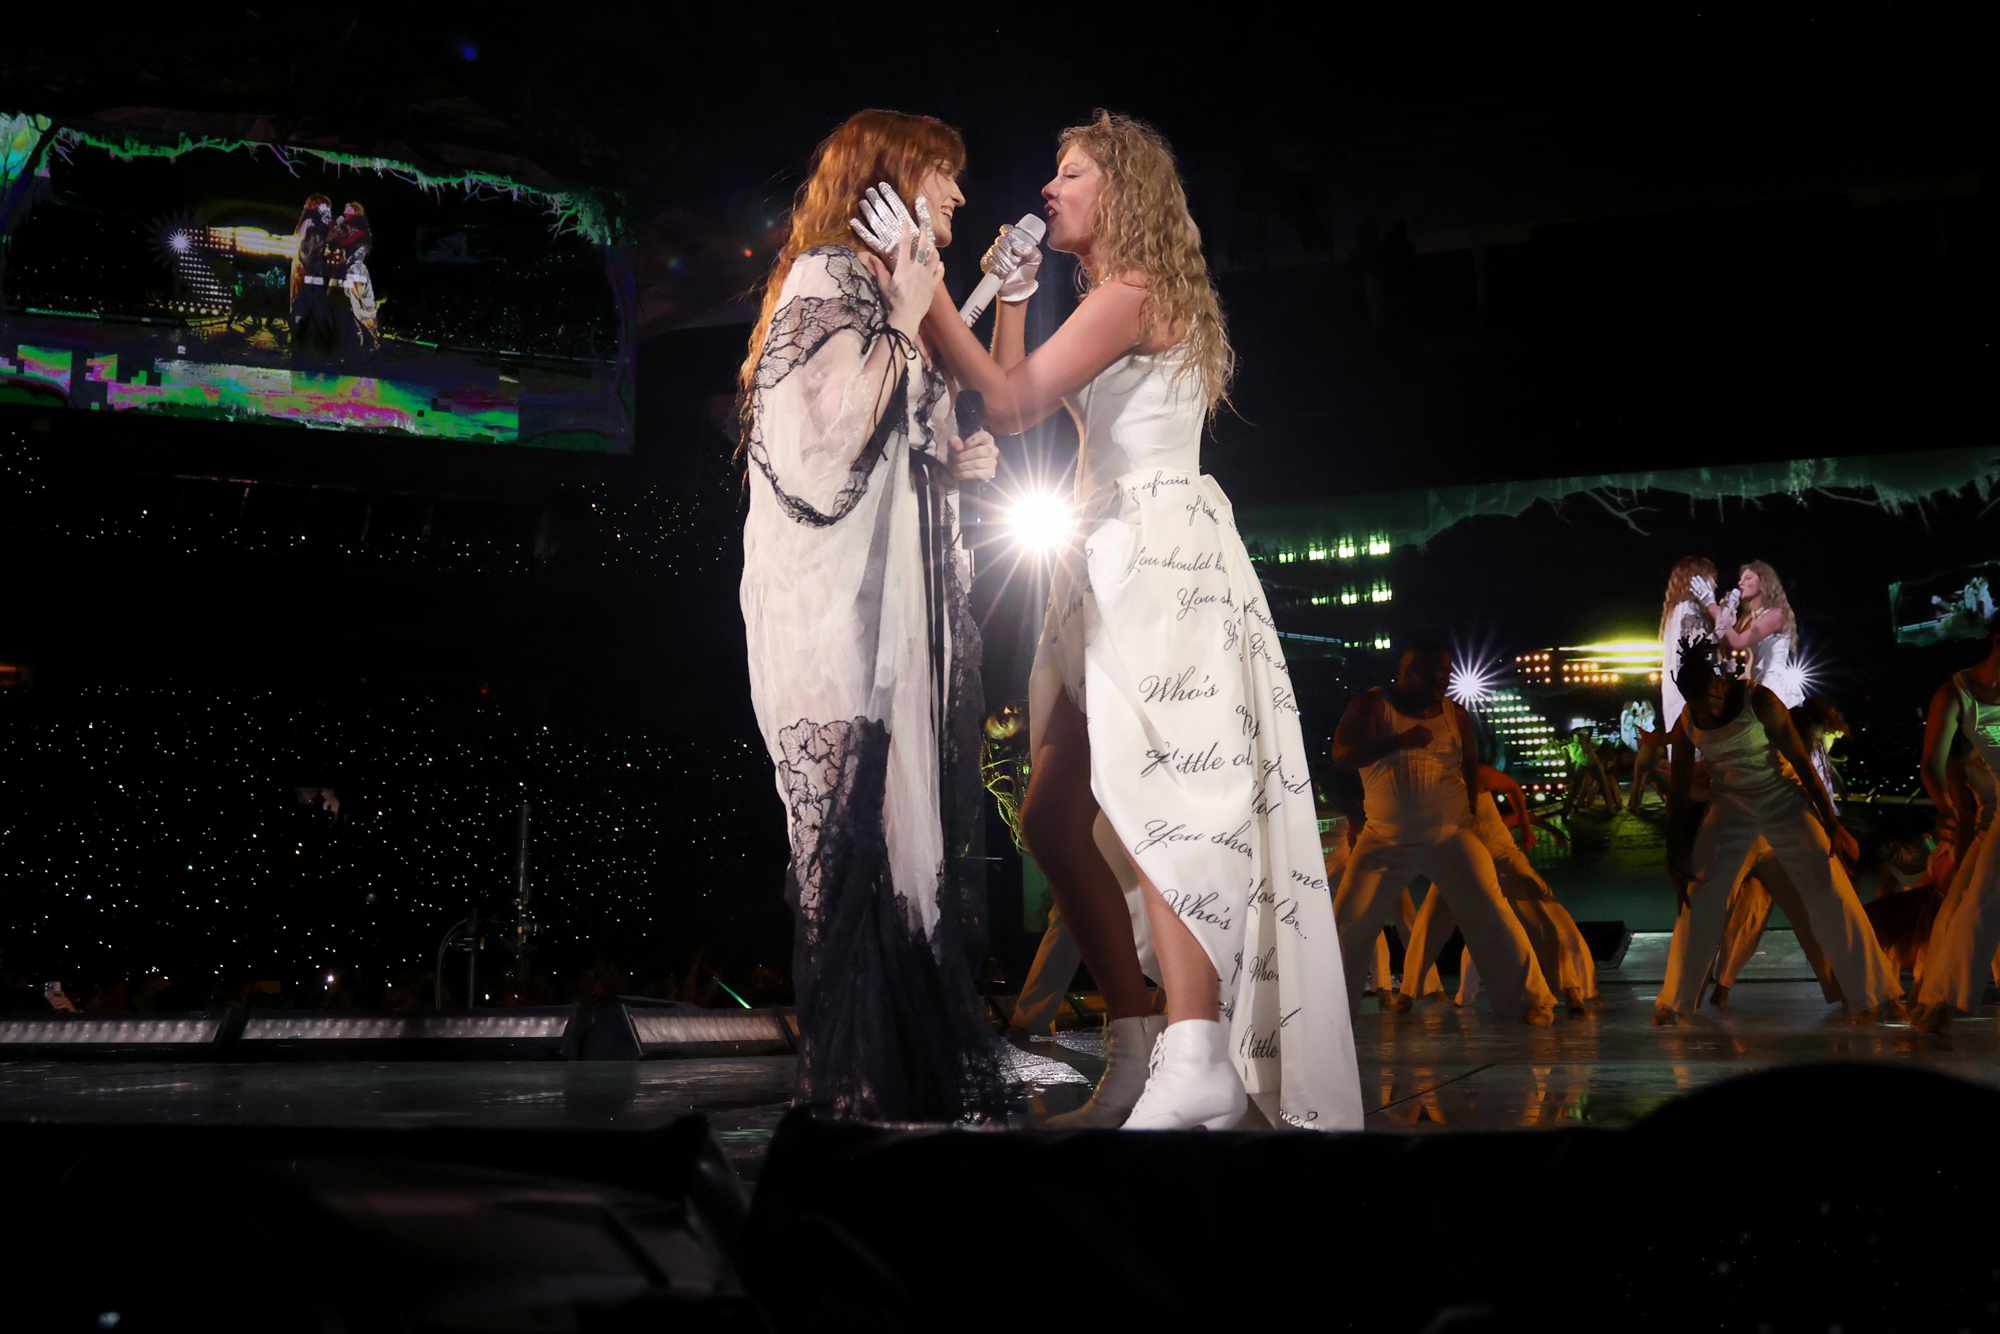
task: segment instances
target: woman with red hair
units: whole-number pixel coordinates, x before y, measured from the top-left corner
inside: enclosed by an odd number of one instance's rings
[[[919,331],[942,273],[936,247],[950,242],[964,148],[955,130],[931,118],[871,109],[854,115],[819,145],[767,284],[741,373],[741,447],[750,491],[741,592],[752,698],[791,824],[786,896],[795,914],[794,981],[799,1015],[801,1098],[843,1115],[900,1120],[952,1120],[1001,1110],[997,1049],[972,980],[982,950],[983,866],[970,858],[980,817],[980,638],[966,598],[971,575],[958,528],[957,482],[993,476],[992,437],[955,438],[950,384],[927,354]],[[917,201],[930,226],[902,237],[893,274],[858,250],[849,221],[865,189],[883,181]]]

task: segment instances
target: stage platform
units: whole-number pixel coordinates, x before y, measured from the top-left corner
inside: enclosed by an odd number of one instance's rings
[[[2000,1087],[2000,1050],[1991,1010],[1953,1025],[1947,1038],[1926,1037],[1903,1025],[1849,1026],[1810,982],[1745,982],[1727,1012],[1708,1011],[1672,1029],[1650,1025],[1653,984],[1608,982],[1602,1008],[1534,1029],[1434,999],[1399,1017],[1381,1013],[1372,998],[1363,1001],[1355,1032],[1369,1127],[1389,1131],[1532,1129],[1627,1125],[1688,1092],[1754,1071],[1826,1061],[1877,1061],[1922,1066]],[[694,1112],[705,1114],[730,1161],[747,1182],[755,1180],[791,1092],[794,1062],[788,1055],[631,1061],[46,1061],[0,1061],[0,1120],[74,1123],[654,1130]],[[1012,1042],[1022,1124],[1080,1103],[1102,1062],[1099,1035],[1081,1030]]]

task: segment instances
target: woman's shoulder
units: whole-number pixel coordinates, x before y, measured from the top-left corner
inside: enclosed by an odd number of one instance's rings
[[[786,277],[785,286],[788,292],[808,292],[813,295],[828,295],[827,288],[853,299],[880,303],[880,291],[875,279],[860,256],[853,248],[838,244],[828,244],[804,250],[795,258]]]

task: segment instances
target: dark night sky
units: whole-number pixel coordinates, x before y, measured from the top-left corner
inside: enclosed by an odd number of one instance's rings
[[[291,432],[182,434],[174,447],[223,475],[424,487],[535,504],[561,481],[704,492],[728,530],[727,440],[714,426],[745,331],[730,322],[770,258],[772,234],[813,143],[854,108],[883,104],[939,114],[962,128],[971,153],[959,230],[970,241],[1035,204],[1058,130],[1101,104],[1154,119],[1178,148],[1242,359],[1236,415],[1222,418],[1206,460],[1240,506],[1498,477],[1971,444],[1989,440],[1994,281],[1988,49],[1974,20],[1843,9],[1758,18],[1679,6],[1623,18],[1305,16],[1297,7],[1234,6],[1211,22],[1044,11],[1008,22],[926,13],[866,23],[828,9],[808,19],[740,7],[575,6],[448,6],[329,19],[314,9],[222,7],[89,33],[41,18],[10,26],[3,101],[63,114],[134,105],[266,119],[280,138],[531,163],[553,178],[606,184],[628,200],[644,316],[637,452],[628,459],[588,459],[318,437],[308,452]],[[628,629],[632,594],[606,592],[575,639],[640,662],[666,642]],[[1063,315],[1066,261],[1051,260],[1035,319],[1044,330]],[[1372,259],[1358,244],[1367,229],[1409,241]],[[955,288],[967,287],[978,245],[950,255]]]
[[[1955,199],[1984,222],[1990,90],[1973,21],[1837,11],[1754,18],[1676,6],[1625,19],[1305,16],[1293,7],[1231,6],[1224,22],[1147,24],[1052,9],[1010,23],[929,13],[884,24],[724,7],[587,6],[566,26],[546,6],[447,6],[329,21],[310,10],[210,7],[197,18],[89,34],[37,20],[7,60],[13,97],[60,111],[143,105],[268,116],[299,137],[328,136],[356,146],[441,143],[528,159],[556,176],[614,185],[630,201],[647,333],[728,317],[769,260],[771,234],[812,144],[851,109],[874,104],[935,112],[963,128],[971,153],[960,231],[972,239],[1034,205],[1058,129],[1101,104],[1153,118],[1177,146],[1244,354],[1242,418],[1223,429],[1224,445],[1275,459],[1232,479],[1238,490],[1374,489],[1502,470],[1548,473],[1538,454],[1589,457],[1611,429],[1685,441],[1687,418],[1743,417],[1771,451],[1769,407],[1795,431],[1857,428],[1853,404],[1802,423],[1815,378],[1853,382],[1856,339],[1907,355],[1912,314],[1938,339],[1923,361],[1972,356],[1948,293],[1883,290],[1951,284],[1973,299],[1989,273],[1968,270],[1934,204]],[[1360,229],[1405,225],[1417,257],[1392,294],[1406,336],[1355,327]],[[1923,393],[1880,407],[1900,425],[1941,428],[1959,406]],[[703,360],[690,389],[714,382],[706,340],[688,340],[673,361]],[[978,246],[952,256],[955,286],[967,286]],[[1475,249],[1485,270],[1485,304],[1476,308]],[[1953,263],[1935,271],[1919,262],[1941,249]],[[1700,445],[1728,457],[1739,442]]]

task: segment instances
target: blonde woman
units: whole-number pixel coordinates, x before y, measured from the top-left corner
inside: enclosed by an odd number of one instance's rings
[[[1031,354],[1024,354],[1022,302],[1002,303],[989,356],[940,294],[925,324],[959,382],[982,393],[997,430],[1021,432],[1073,396],[1084,423],[1075,494],[1077,529],[1052,570],[1052,596],[1030,682],[1033,772],[1022,827],[1108,1003],[1108,1069],[1076,1124],[1219,1129],[1236,1125],[1252,1098],[1268,1122],[1320,1129],[1360,1128],[1360,1086],[1298,712],[1271,615],[1221,489],[1201,471],[1201,434],[1231,380],[1234,354],[1171,149],[1154,129],[1125,115],[1102,114],[1061,134],[1057,173],[1043,190],[1050,248],[1077,256],[1084,295],[1073,315]],[[1101,811],[1119,856],[1106,860],[1091,833]],[[996,243],[993,268],[1018,282],[1011,247]],[[1153,1016],[1144,973],[1162,982],[1167,1014]]]
[[[1752,561],[1741,567],[1735,590],[1724,600],[1716,600],[1711,580],[1696,580],[1692,589],[1714,623],[1716,640],[1728,649],[1749,653],[1751,682],[1771,690],[1788,709],[1799,707],[1805,699],[1804,675],[1793,659],[1797,630],[1796,619],[1782,582],[1774,568],[1764,561]]]
[[[942,268],[935,247],[949,244],[964,150],[957,132],[932,118],[871,109],[852,116],[819,145],[767,284],[741,373],[742,443],[749,493],[741,590],[752,698],[790,821],[787,898],[795,914],[794,981],[798,1007],[801,1098],[843,1115],[900,1120],[948,1120],[1000,1111],[998,1061],[971,974],[984,898],[983,869],[967,856],[980,809],[980,639],[965,596],[971,580],[957,525],[957,481],[992,476],[992,438],[956,439],[950,387],[919,334]],[[930,225],[900,238],[894,275],[859,246],[848,222],[865,188],[884,180],[911,195]]]

